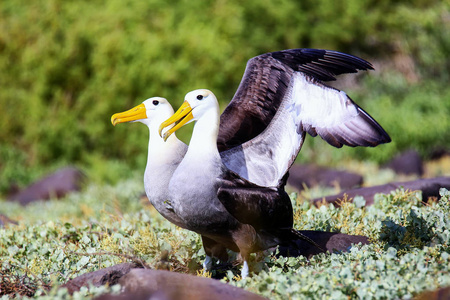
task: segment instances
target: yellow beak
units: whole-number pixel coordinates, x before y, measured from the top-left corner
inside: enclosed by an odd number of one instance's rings
[[[187,101],[184,101],[184,102],[180,108],[168,119],[162,123],[161,124],[159,128],[159,133],[162,138],[163,138],[165,142],[169,136],[180,128],[188,122],[193,119],[192,111],[191,107]],[[175,123],[175,126],[165,132],[164,135],[161,135],[163,129],[172,124]]]
[[[147,118],[145,104],[141,104],[129,110],[112,115],[111,120],[111,122],[114,126],[119,123],[129,122],[133,121]]]

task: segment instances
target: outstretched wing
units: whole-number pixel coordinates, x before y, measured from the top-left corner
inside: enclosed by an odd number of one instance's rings
[[[332,88],[306,76],[298,72],[295,77],[291,96],[286,99],[289,103],[295,124],[299,128],[297,130],[306,132],[313,136],[319,135],[330,144],[338,148],[344,145],[353,147],[358,146],[369,146],[373,147],[379,144],[392,141],[389,136],[379,124],[366,112],[350,99],[345,92]]]
[[[218,143],[219,150],[223,151],[242,144],[257,136],[266,128],[276,113],[290,86],[294,72],[300,72],[319,81],[328,81],[335,80],[336,75],[347,73],[354,73],[360,70],[373,69],[369,62],[354,56],[334,51],[313,49],[292,49],[263,54],[250,59],[247,64],[242,80],[232,100],[221,116]]]
[[[319,135],[330,144],[336,147],[349,146],[373,146],[390,141],[390,137],[374,119],[357,105],[343,92],[323,84],[320,80],[329,80],[334,79],[333,75],[355,71],[362,68],[370,68],[370,64],[356,57],[332,51],[305,49],[314,53],[324,51],[327,59],[318,59],[297,66],[295,72],[292,68],[294,59],[290,55],[287,63],[274,62],[274,52],[263,60],[264,69],[287,69],[287,72],[280,72],[278,80],[267,86],[284,86],[284,76],[289,75],[289,82],[284,89],[277,88],[278,94],[267,93],[273,89],[258,87],[267,92],[265,96],[249,98],[258,100],[250,101],[242,97],[234,97],[229,106],[231,110],[240,110],[241,115],[249,114],[243,121],[236,115],[222,115],[221,121],[231,119],[230,126],[224,124],[218,132],[227,132],[234,138],[226,139],[226,133],[221,136],[224,145],[233,145],[238,140],[244,142],[221,153],[223,162],[227,167],[253,183],[267,187],[276,187],[280,185],[302,146],[306,132],[313,136]],[[287,50],[287,54],[295,54],[297,50]],[[236,94],[242,89],[247,90],[242,83]],[[246,110],[253,106],[253,111]],[[249,65],[255,64],[251,59]],[[247,81],[249,76],[244,75]]]

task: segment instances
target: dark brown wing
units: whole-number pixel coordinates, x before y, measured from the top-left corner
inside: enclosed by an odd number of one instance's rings
[[[267,235],[260,235],[260,238],[265,239],[264,244],[269,243],[273,243],[281,245],[290,245],[297,249],[296,240],[304,240],[324,251],[317,243],[293,228],[293,211],[291,201],[289,197],[283,188],[265,188],[251,183],[232,172],[224,172],[222,179],[222,184],[217,193],[218,198],[228,211],[232,215],[241,223],[252,225],[258,233],[269,233],[270,239],[266,240]]]
[[[290,49],[256,56],[248,61],[243,77],[234,97],[221,116],[218,143],[219,151],[223,151],[246,142],[260,134],[268,125],[277,111],[287,91],[294,72],[301,72],[314,79],[321,81],[328,81],[335,80],[336,75],[347,73],[352,73],[362,70],[373,69],[369,62],[354,56],[334,51],[313,49]]]
[[[291,229],[293,225],[293,213],[291,201],[289,197],[283,188],[265,188],[249,182],[233,172],[227,170],[222,178],[222,183],[218,190],[217,194],[218,198],[228,211],[232,215],[241,223],[252,225],[257,231],[262,230],[269,232],[275,233],[282,229]]]

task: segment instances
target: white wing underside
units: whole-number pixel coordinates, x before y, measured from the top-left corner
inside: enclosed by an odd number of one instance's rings
[[[283,177],[290,168],[301,148],[306,133],[316,136],[318,134],[329,143],[339,148],[343,144],[351,146],[366,145],[371,143],[373,135],[378,135],[372,122],[379,126],[376,122],[352,101],[344,92],[327,86],[319,82],[313,81],[303,73],[295,72],[287,92],[274,118],[265,130],[255,138],[241,145],[221,153],[222,160],[226,167],[248,180],[258,185],[266,187],[277,187]]]

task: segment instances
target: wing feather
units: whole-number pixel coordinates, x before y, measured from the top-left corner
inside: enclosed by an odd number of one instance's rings
[[[353,146],[375,146],[381,143],[386,143],[390,141],[388,134],[382,128],[371,116],[355,103],[343,92],[325,85],[318,81],[300,73],[295,74],[292,96],[292,100],[296,109],[296,119],[298,119],[302,129],[308,132],[313,136],[317,133],[325,140],[334,146],[341,147],[342,145]]]
[[[332,146],[339,148],[345,145],[353,147],[360,146],[373,146],[390,141],[390,137],[384,130],[373,118],[357,105],[343,92],[325,85],[300,72],[295,72],[289,89],[282,101],[277,113],[264,131],[253,139],[239,146],[221,153],[224,164],[229,168],[248,180],[261,186],[276,187],[284,183],[283,179],[299,152],[304,140],[305,132],[313,136],[318,135]]]
[[[283,184],[285,176],[300,150],[306,133],[314,137],[318,135],[334,147],[351,146],[375,146],[382,143],[390,142],[390,137],[372,117],[356,104],[343,92],[323,84],[322,81],[335,80],[336,75],[355,72],[362,70],[373,69],[370,63],[357,57],[334,51],[311,49],[293,49],[263,54],[249,60],[242,80],[235,95],[221,117],[218,141],[218,145],[224,164],[244,178],[263,187],[276,187]]]
[[[276,189],[261,187],[243,179],[238,175],[232,172],[226,172],[223,177],[217,193],[218,198],[230,214],[234,216],[239,222],[252,225],[257,231],[264,230],[268,232],[275,231],[281,228],[292,228],[293,224],[293,213],[291,201],[286,192],[282,189]]]
[[[247,64],[242,80],[232,100],[221,115],[218,142],[219,151],[223,151],[245,143],[264,131],[275,115],[288,90],[294,72],[301,72],[311,77],[321,81],[335,80],[336,75],[347,73],[352,73],[362,70],[373,69],[372,65],[366,61],[354,56],[334,51],[314,49],[292,49],[263,54],[250,59]]]

